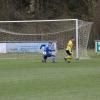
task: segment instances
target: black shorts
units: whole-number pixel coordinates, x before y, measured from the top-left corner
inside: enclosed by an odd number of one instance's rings
[[[66,50],[67,55],[70,55],[71,57],[72,53],[68,50]]]
[[[44,57],[42,58],[47,59],[48,57],[52,57],[52,54],[47,54],[42,56]]]

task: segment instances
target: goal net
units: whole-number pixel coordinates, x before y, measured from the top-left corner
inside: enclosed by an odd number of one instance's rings
[[[39,52],[39,51],[36,46],[38,45],[38,48],[41,44],[42,43],[47,43],[48,41],[52,41],[55,43],[56,43],[58,51],[59,50],[64,49],[66,48],[66,44],[70,37],[75,37],[76,41],[75,39],[74,52],[74,57],[77,58],[86,58],[88,57],[87,50],[88,42],[91,29],[91,26],[92,24],[93,23],[80,20],[74,19],[60,19],[56,20],[33,20],[15,21],[0,21],[0,54],[2,58],[5,57],[12,58],[13,56],[16,58],[30,58],[35,52]],[[36,44],[37,43],[39,44]]]

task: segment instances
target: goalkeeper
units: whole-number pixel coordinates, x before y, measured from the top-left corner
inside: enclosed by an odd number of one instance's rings
[[[68,62],[69,63],[70,63],[72,59],[72,55],[73,43],[75,39],[72,37],[71,38],[68,42],[65,50],[67,55],[64,57],[64,60]]]
[[[43,53],[42,60],[43,63],[46,63],[48,57],[49,58],[50,56],[51,60],[52,60],[52,62],[55,62],[56,55],[55,54],[52,54],[55,50],[52,48],[52,45],[54,43],[50,42],[48,43],[48,45],[42,45],[40,46],[40,49],[42,49],[42,53]],[[43,49],[42,48],[43,48]]]

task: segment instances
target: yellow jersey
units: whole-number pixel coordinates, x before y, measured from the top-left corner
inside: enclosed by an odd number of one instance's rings
[[[69,50],[71,52],[73,47],[73,43],[72,40],[69,40],[67,44],[66,50]]]

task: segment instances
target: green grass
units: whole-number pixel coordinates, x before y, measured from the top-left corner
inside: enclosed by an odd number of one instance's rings
[[[48,62],[46,63],[41,63],[41,62],[38,56],[38,58],[39,60],[34,61],[34,57],[33,59],[0,59],[0,100],[100,100],[100,60],[99,58],[100,56],[96,55],[93,59],[87,60],[80,60],[72,61],[72,63],[68,64],[63,61],[63,56],[61,59],[61,56],[58,56],[58,61],[55,63]]]

